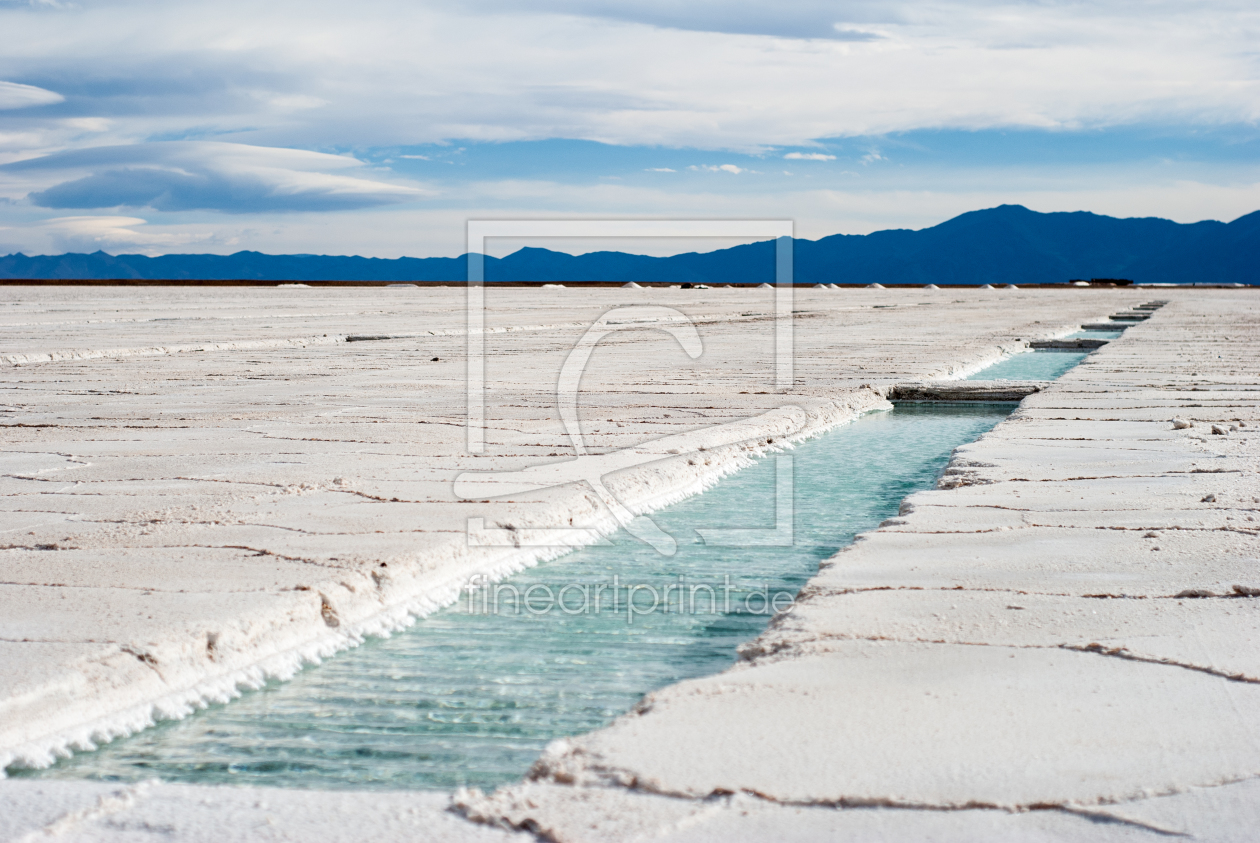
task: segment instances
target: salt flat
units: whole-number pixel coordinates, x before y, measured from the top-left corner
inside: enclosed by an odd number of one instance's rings
[[[526,785],[461,798],[469,814],[509,826],[541,828],[561,840],[610,839],[586,830],[631,812],[630,800],[641,802],[638,824],[658,839],[701,840],[737,833],[744,811],[785,839],[1121,839],[1178,835],[1214,840],[1247,840],[1260,816],[1254,783],[1260,775],[1260,670],[1254,594],[1260,594],[1260,461],[1255,306],[1246,299],[1171,296],[1171,304],[1046,389],[1025,399],[1017,413],[973,444],[959,448],[938,489],[909,496],[898,515],[825,563],[792,611],[776,618],[733,670],[657,691],[609,728],[552,746]],[[1194,424],[1174,429],[1174,416]]]
[[[555,747],[527,785],[458,800],[467,816],[441,835],[524,826],[561,839],[716,839],[741,824],[809,836],[905,838],[930,828],[968,839],[1151,835],[1146,826],[1190,834],[1244,828],[1252,799],[1228,797],[1260,772],[1254,728],[1256,615],[1234,587],[1258,589],[1256,517],[1256,303],[1251,290],[796,290],[793,310],[795,386],[776,393],[771,290],[487,290],[486,453],[466,451],[465,305],[461,289],[2,288],[0,359],[7,365],[0,460],[0,761],[34,763],[222,697],[446,603],[472,574],[502,575],[549,552],[524,546],[469,546],[470,516],[523,545],[533,529],[561,526],[584,542],[613,523],[596,495],[580,485],[500,497],[493,481],[478,500],[459,500],[453,483],[462,472],[523,469],[573,454],[555,402],[557,374],[586,327],[611,308],[646,304],[676,308],[695,321],[705,351],[693,361],[655,324],[609,335],[593,355],[580,384],[585,448],[611,472],[607,487],[636,512],[696,491],[765,449],[883,406],[892,384],[956,377],[1037,339],[1053,338],[1157,296],[1172,302],[1043,392],[978,443],[960,450],[939,490],[911,496],[900,516],[831,561],[731,672],[665,689],[609,728]],[[114,796],[105,785],[5,782],[0,797],[27,806],[66,798],[67,834],[94,840],[93,827],[201,795],[169,786]],[[741,441],[695,453],[652,453],[652,440],[684,432],[703,438],[742,419]],[[295,793],[265,791],[281,829],[321,808]],[[340,839],[341,807],[305,839]],[[177,840],[208,833],[195,823],[179,826]],[[627,447],[653,458],[622,468]],[[804,427],[770,410],[797,406]],[[1195,420],[1194,427],[1173,431],[1172,416]],[[32,819],[25,834],[55,819]]]

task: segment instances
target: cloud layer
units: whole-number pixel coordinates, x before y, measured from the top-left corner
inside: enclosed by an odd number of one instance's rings
[[[231,0],[160,3],[155,0],[86,0],[82,5],[19,10],[0,6],[0,24],[8,34],[0,77],[51,90],[67,99],[54,109],[59,117],[110,117],[116,138],[223,138],[267,146],[357,148],[460,140],[499,141],[559,137],[732,151],[806,145],[817,139],[939,128],[1036,127],[1062,129],[1165,122],[1219,124],[1260,120],[1260,79],[1253,33],[1260,29],[1260,7],[1235,0],[1070,3],[1062,2],[784,3],[632,3],[607,0],[551,0],[541,3],[362,0],[352,6],[330,0],[282,0],[262,6]],[[837,27],[879,33],[872,41],[842,41]]]
[[[857,1],[839,4],[831,0],[799,0],[795,2],[768,4],[760,0],[692,0],[682,3],[671,0],[537,0],[529,5],[533,13],[548,13],[607,19],[682,30],[791,38],[848,41],[872,41],[883,36],[862,26],[874,22],[888,22],[898,17],[895,4]],[[500,0],[461,0],[461,8],[495,12],[518,11],[521,5]]]
[[[266,148],[218,142],[167,142],[90,148],[59,153],[0,166],[0,173],[48,173],[55,177],[78,173],[86,173],[31,193],[28,198],[37,206],[56,209],[147,208],[170,212],[206,209],[237,213],[350,210],[414,200],[426,194],[421,189],[338,173],[363,167],[363,163],[353,158],[299,150]]]
[[[33,86],[4,81],[0,81],[0,110],[6,110],[64,102],[64,97],[57,93]]]
[[[982,203],[1019,202],[1044,211],[1081,207],[1114,213],[1225,217],[1260,206],[1255,139],[1260,118],[1259,6],[1242,0],[1098,0],[845,0],[697,0],[684,4],[657,0],[358,0],[277,0],[263,5],[236,0],[84,0],[61,4],[0,2],[0,110],[0,231],[5,247],[43,248],[56,237],[174,249],[180,236],[207,247],[354,251],[387,254],[457,251],[464,218],[508,214],[794,216],[812,233],[928,223]],[[1140,129],[1153,139],[1103,163],[1072,157],[1073,139],[1128,136]],[[1001,161],[1002,139],[1026,134],[1050,139],[1045,154]],[[1174,139],[1193,136],[1251,155],[1203,163]],[[962,163],[922,139],[947,137],[975,152]],[[420,218],[428,230],[450,231],[448,245],[416,240]]]
[[[190,246],[212,239],[210,234],[185,231],[177,233],[136,231],[137,227],[145,225],[146,219],[126,216],[71,216],[48,219],[38,226],[59,249],[87,252],[98,250],[125,251],[138,251],[148,254],[158,254],[166,251],[187,250]]]

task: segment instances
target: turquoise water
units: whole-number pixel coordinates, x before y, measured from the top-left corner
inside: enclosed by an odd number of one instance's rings
[[[1079,364],[1090,353],[1051,350],[1026,352],[1015,355],[967,377],[968,380],[1054,380]],[[1068,335],[1064,339],[1087,339],[1114,340],[1123,336],[1123,331],[1086,331],[1082,330]]]
[[[512,612],[509,592],[502,592],[497,614],[484,591],[418,623],[409,630],[338,655],[292,679],[74,757],[43,771],[13,771],[15,775],[131,781],[156,777],[169,781],[330,788],[447,789],[461,785],[490,787],[522,777],[548,741],[600,727],[633,706],[644,693],[676,681],[720,671],[734,662],[736,645],[755,636],[767,624],[766,597],[784,605],[817,570],[818,562],[894,513],[906,494],[932,486],[956,446],[973,440],[1003,419],[1014,405],[911,404],[876,413],[802,444],[783,458],[769,457],[700,495],[653,514],[658,524],[678,540],[678,554],[667,558],[622,532],[607,546],[589,547],[505,580],[522,595],[533,586],[531,607],[546,608],[546,587],[577,611]],[[777,491],[793,502],[791,546],[719,546],[703,542],[696,529],[775,527]],[[653,587],[658,597],[670,585],[670,611],[649,611]],[[640,614],[628,615],[625,585],[632,585]],[[598,608],[592,599],[582,612],[582,585],[589,595],[602,584]],[[610,606],[614,576],[621,588]]]
[[[1093,330],[1087,331],[1083,330],[1068,335],[1064,338],[1086,338],[1108,340],[1113,340],[1122,337],[1124,332],[1122,328],[1113,331]]]
[[[1059,351],[1031,351],[1014,355],[967,377],[966,380],[1001,380],[1024,381],[1054,380],[1074,367],[1088,355],[1085,353]]]

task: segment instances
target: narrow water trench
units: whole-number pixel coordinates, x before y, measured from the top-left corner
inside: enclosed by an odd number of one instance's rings
[[[496,587],[482,589],[392,638],[372,640],[278,684],[65,760],[45,770],[9,770],[11,776],[132,781],[154,778],[194,783],[323,788],[443,789],[464,785],[490,787],[520,778],[549,741],[601,727],[631,707],[646,692],[681,680],[717,672],[735,662],[737,645],[755,636],[817,570],[819,562],[893,514],[907,494],[933,486],[956,446],[972,441],[1003,420],[1016,405],[1005,404],[901,404],[893,411],[870,414],[727,478],[707,492],[652,514],[656,523],[678,541],[678,553],[666,557],[621,531],[606,545],[589,547],[515,575]],[[1011,357],[972,377],[1046,381],[1062,375],[1086,355],[1066,352],[1034,352]],[[716,530],[759,530],[761,539],[721,543]],[[782,526],[790,522],[789,544],[783,542]],[[790,520],[777,510],[790,502]]]
[[[388,639],[370,641],[292,679],[74,757],[43,771],[12,771],[20,776],[227,783],[293,787],[446,789],[461,785],[489,787],[521,777],[548,741],[600,727],[630,708],[644,693],[677,681],[720,671],[734,662],[736,646],[759,633],[773,612],[764,605],[778,596],[781,608],[816,571],[820,561],[894,513],[906,494],[933,486],[954,448],[988,431],[1008,414],[1015,404],[906,404],[891,412],[874,413],[802,444],[788,454],[793,481],[791,546],[716,546],[704,543],[696,529],[774,529],[781,458],[769,457],[696,496],[652,515],[679,543],[678,553],[668,558],[621,532],[606,546],[592,546],[513,576],[503,584],[515,590],[499,590],[498,611],[482,591]],[[600,604],[581,598],[603,585]],[[627,586],[637,608],[627,609]]]
[[[967,377],[966,380],[991,380],[1036,381],[1053,380],[1075,367],[1088,354],[1068,351],[1032,351],[1013,355]]]
[[[1042,351],[1029,351],[1013,355],[968,376],[965,380],[1000,380],[1023,381],[1055,380],[1073,368],[1088,356],[1089,351],[1046,350]],[[1122,337],[1122,331],[1082,330],[1065,336],[1061,339],[1087,339],[1109,341]]]

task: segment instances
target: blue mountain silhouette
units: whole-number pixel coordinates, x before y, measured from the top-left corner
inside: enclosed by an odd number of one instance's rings
[[[884,230],[865,235],[835,235],[815,240],[794,239],[794,270],[797,283],[904,284],[1061,283],[1074,278],[1127,278],[1146,283],[1260,283],[1260,210],[1226,224],[1213,220],[1184,225],[1160,218],[1117,218],[1085,212],[1038,213],[1016,204],[962,214],[938,225],[920,230]],[[246,250],[230,255],[110,255],[100,252],[49,256],[10,255],[0,258],[0,279],[130,279],[306,281],[462,281],[466,279],[466,258],[366,258],[355,256],[271,255]],[[504,258],[485,258],[486,281],[646,281],[719,284],[773,282],[775,243],[766,241],[710,252],[654,257],[616,252],[597,252],[576,256],[540,248],[524,248]]]

